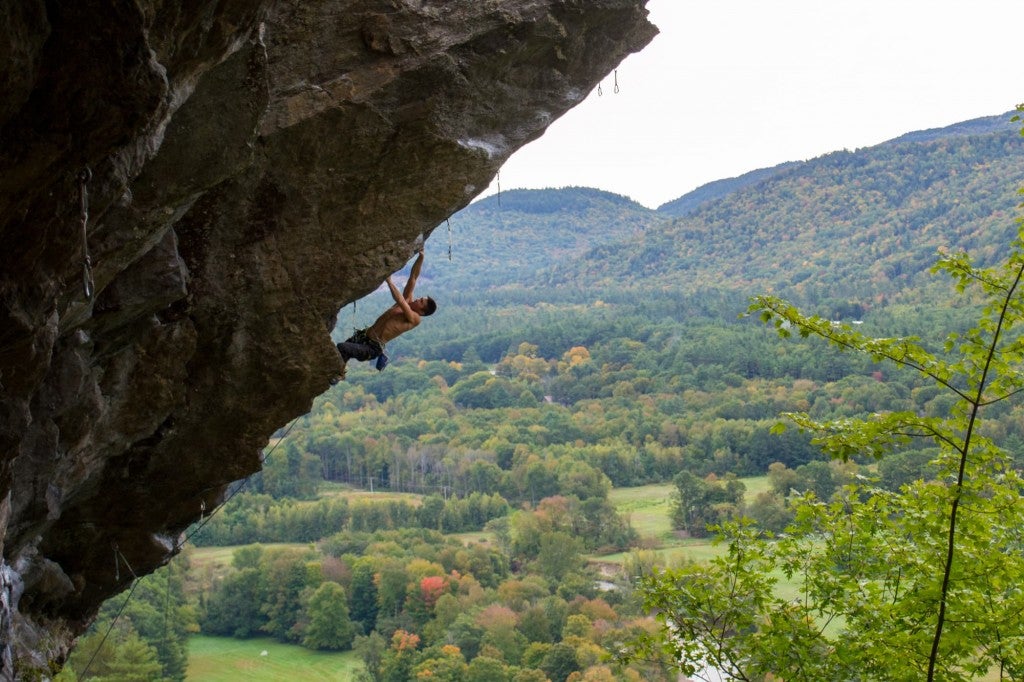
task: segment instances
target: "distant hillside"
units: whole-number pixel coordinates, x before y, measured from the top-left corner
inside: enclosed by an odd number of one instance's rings
[[[889,144],[903,142],[925,142],[943,138],[949,138],[958,136],[999,134],[1005,132],[1009,119],[1017,112],[1009,112],[1001,115],[979,118],[942,127],[907,133],[883,144]]]
[[[427,255],[431,265],[424,274],[424,282],[435,288],[477,289],[533,281],[536,273],[577,259],[593,248],[632,239],[652,224],[662,220],[657,213],[624,196],[589,188],[571,187],[559,189],[514,190],[487,197],[465,208],[435,230],[427,245]]]
[[[694,212],[701,206],[709,202],[763,181],[785,170],[799,165],[799,162],[788,162],[774,167],[755,170],[733,178],[718,180],[708,183],[674,200],[661,205],[657,210],[660,214],[676,217],[686,216]]]
[[[891,295],[921,283],[919,276],[935,262],[937,249],[967,249],[982,262],[1001,253],[1016,230],[1017,189],[1024,184],[1024,144],[1018,128],[1007,116],[982,119],[939,130],[912,134],[870,148],[837,152],[799,164],[701,205],[690,215],[652,227],[637,238],[595,248],[578,262],[565,264],[546,273],[545,286],[636,287],[685,292],[708,288],[728,288],[752,292],[769,290],[814,298],[831,295],[868,300]]]

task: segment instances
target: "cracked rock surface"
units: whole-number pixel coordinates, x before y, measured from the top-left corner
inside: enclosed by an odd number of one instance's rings
[[[227,485],[258,470],[260,451],[274,431],[305,411],[340,368],[329,334],[341,306],[371,291],[414,252],[414,243],[485,188],[505,159],[575,104],[626,56],[654,37],[642,0],[199,0],[193,2],[92,0],[0,0],[0,312],[0,678],[42,677],[61,662],[104,600],[128,587],[131,574],[114,571],[116,552],[141,576],[172,558],[184,529],[221,500]]]

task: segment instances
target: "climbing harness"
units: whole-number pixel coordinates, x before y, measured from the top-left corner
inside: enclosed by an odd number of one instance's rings
[[[87,183],[91,180],[92,174],[90,169],[86,165],[78,175],[79,195],[79,221],[82,245],[83,284],[84,294],[87,301],[93,300],[94,284],[91,259],[88,247],[88,196]]]

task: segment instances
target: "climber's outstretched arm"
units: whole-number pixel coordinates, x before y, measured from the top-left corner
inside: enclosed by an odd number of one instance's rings
[[[422,268],[424,257],[424,250],[422,245],[419,250],[417,258],[413,265],[407,282],[404,288],[403,297],[406,301],[411,301],[413,297],[413,293]]]

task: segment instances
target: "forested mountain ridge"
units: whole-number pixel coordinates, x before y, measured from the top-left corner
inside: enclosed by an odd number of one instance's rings
[[[524,190],[506,191],[474,203],[453,216],[436,231],[428,247],[435,263],[443,261],[425,273],[426,280],[444,288],[449,282],[461,288],[464,283],[476,289],[531,281],[536,272],[579,257],[594,247],[631,239],[651,225],[662,221],[657,214],[627,197],[591,188],[571,187],[559,189]]]
[[[890,144],[895,142],[918,141],[928,141],[933,139],[972,135],[981,135],[993,133],[1004,132],[1009,118],[1013,116],[1015,112],[1010,112],[1003,114],[973,119],[945,126],[910,132],[899,136],[882,144]]]
[[[721,198],[749,186],[763,181],[787,169],[799,164],[801,162],[787,162],[773,167],[754,170],[732,178],[716,180],[705,184],[686,194],[676,199],[659,206],[657,210],[660,214],[678,217],[689,215],[708,202]]]
[[[690,291],[713,286],[752,292],[771,290],[811,301],[841,287],[845,296],[866,301],[896,294],[921,284],[918,276],[933,264],[938,249],[967,250],[983,263],[1000,253],[1014,233],[1014,209],[1020,201],[1016,191],[1024,182],[1024,142],[1007,114],[938,131],[909,135],[871,148],[837,152],[795,165],[698,208],[693,214],[648,230],[637,240],[596,248],[581,259],[585,266],[563,267],[548,274],[547,285],[609,285]]]

